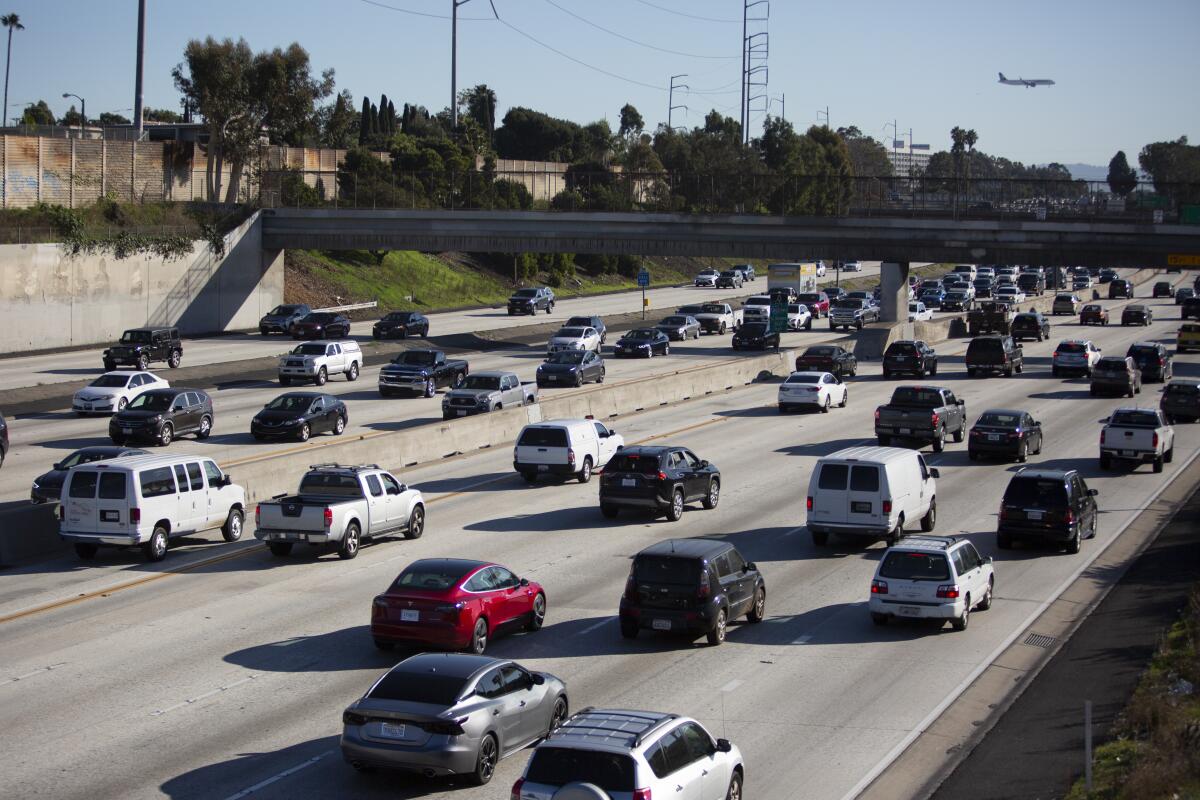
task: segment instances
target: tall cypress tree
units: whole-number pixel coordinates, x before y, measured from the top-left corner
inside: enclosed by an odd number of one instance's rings
[[[396,133],[396,117],[395,108],[393,102],[389,99],[387,107],[387,117],[389,125],[389,134],[391,135]]]
[[[385,135],[389,134],[387,127],[387,112],[388,100],[385,93],[381,95],[378,107],[379,123],[379,133]]]
[[[370,132],[370,136],[373,140],[380,133],[378,109],[374,104],[370,104],[370,123],[369,128]]]
[[[364,96],[360,118],[359,145],[361,146],[365,145],[370,135],[370,122],[371,116],[370,112],[371,106],[369,99]]]

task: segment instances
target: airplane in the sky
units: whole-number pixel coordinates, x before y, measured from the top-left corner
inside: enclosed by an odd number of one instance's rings
[[[999,83],[1004,85],[1023,86],[1030,88],[1041,85],[1054,85],[1056,81],[1048,79],[1025,79],[1021,78],[1015,79],[1007,79],[1002,72],[999,75]]]

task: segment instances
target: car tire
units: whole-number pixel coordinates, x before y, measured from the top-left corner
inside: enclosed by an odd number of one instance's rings
[[[137,368],[142,371],[147,370],[149,364],[149,360],[147,356],[143,354],[138,357],[136,363]]]
[[[976,369],[972,367],[968,367],[967,370],[968,377],[973,378],[976,376]]]
[[[964,440],[966,432],[965,427],[965,419],[963,423],[953,434],[952,438],[955,443],[960,443]]]
[[[887,435],[877,435],[878,445],[881,447],[887,447],[891,445],[891,437]]]
[[[1065,545],[1064,549],[1067,554],[1075,554],[1080,553],[1081,535],[1077,526],[1076,529],[1071,539]]]
[[[488,733],[481,741],[477,755],[475,768],[470,775],[470,782],[477,786],[483,786],[490,782],[494,774],[499,758],[498,746],[495,735]]]
[[[163,427],[159,434],[157,442],[159,445],[164,447],[169,446],[173,439],[173,426],[169,423],[164,423]]]
[[[386,652],[394,650],[394,643],[376,638],[373,641],[375,646],[378,650]]]
[[[1028,448],[1026,443],[1022,442],[1019,447],[1017,457],[1017,461],[1020,463],[1026,463],[1028,456]]]
[[[287,557],[292,551],[293,547],[293,543],[289,542],[268,542],[268,549],[275,557]]]
[[[683,493],[681,489],[675,489],[672,495],[672,501],[665,513],[668,521],[675,522],[679,521],[682,517],[685,503]]]
[[[1112,468],[1112,460],[1111,456],[1104,454],[1100,455],[1100,468],[1103,470],[1108,470]]]
[[[968,457],[970,461],[976,461],[979,459],[979,455],[975,450],[968,449]]]
[[[227,518],[221,529],[223,539],[227,542],[236,542],[242,537],[244,522],[244,514],[239,508],[232,508],[228,513]]]
[[[710,483],[708,491],[703,501],[703,508],[710,510],[717,508],[720,498],[720,483],[719,479],[712,479]]]
[[[620,620],[620,632],[623,638],[628,639],[635,639],[639,633],[639,626],[636,622],[622,618]]]
[[[357,556],[361,545],[361,530],[357,522],[351,522],[347,527],[343,534],[342,539],[338,544],[337,551],[339,558],[346,560],[351,560]]]
[[[1164,454],[1163,459],[1164,463],[1171,463],[1173,460],[1173,443],[1172,447],[1166,450]]]
[[[118,402],[116,409],[117,412],[123,411],[127,407],[129,400],[123,396]]]
[[[719,610],[712,629],[707,632],[706,636],[708,644],[714,646],[719,646],[724,642],[727,632],[727,623],[728,619],[726,609],[722,608]]]
[[[820,409],[821,413],[829,413],[830,407],[830,400],[828,395],[825,400]]]
[[[886,614],[871,612],[871,619],[874,624],[878,626],[886,626],[890,620],[889,616]]]
[[[891,371],[885,368],[882,373],[884,380],[889,380],[893,377]]]
[[[405,538],[411,540],[419,539],[423,534],[425,526],[425,514],[424,507],[418,503],[411,512],[405,532]]]
[[[890,547],[895,546],[903,537],[903,519],[902,517],[898,519],[895,529],[890,532],[885,538],[886,544]]]
[[[1058,368],[1056,367],[1052,367],[1052,376],[1058,378],[1056,377],[1060,377],[1060,372]]]
[[[976,607],[978,611],[986,611],[990,609],[992,605],[994,586],[994,577],[989,578],[989,582],[983,598]]]
[[[606,369],[602,368],[596,380],[597,384],[601,384],[604,383],[605,377],[605,370]]]
[[[740,769],[735,769],[731,777],[729,786],[724,800],[743,800],[742,789],[743,778]]]
[[[952,628],[956,631],[964,631],[968,628],[971,605],[970,595],[966,599],[962,613],[960,616],[951,620]]]
[[[927,533],[933,531],[935,527],[937,514],[936,507],[936,499],[932,499],[927,513],[920,519],[920,526],[922,531]]]
[[[754,600],[747,614],[747,620],[752,623],[761,623],[765,618],[765,607],[766,597],[765,588],[759,587],[755,594]]]
[[[944,451],[945,447],[945,441],[946,439],[944,426],[939,428],[935,438],[932,443],[932,448],[935,453],[940,453]]]
[[[105,371],[113,371],[116,366],[115,362],[108,360],[103,360],[103,366]]]
[[[1153,473],[1162,473],[1164,468],[1164,458],[1161,456],[1159,456],[1154,459],[1153,464]]]
[[[848,389],[843,392],[843,396],[841,401],[839,405],[840,408],[845,408],[848,404]]]
[[[324,385],[328,379],[328,373],[326,367],[322,366],[315,377],[314,380],[315,385],[320,386]]]
[[[76,556],[83,560],[92,560],[96,557],[98,550],[98,546],[94,544],[82,542],[77,542],[73,545]]]
[[[588,483],[590,481],[592,474],[592,461],[590,456],[585,456],[581,469],[577,477],[579,483],[584,484]]]
[[[308,441],[311,435],[311,426],[307,423],[303,423],[297,431],[297,441],[304,442]]]
[[[616,518],[619,513],[619,506],[601,503],[600,508],[601,513],[605,518],[612,519]]]
[[[485,652],[489,637],[489,627],[487,618],[481,616],[476,620],[470,641],[468,644],[468,650],[476,655],[481,655]]]
[[[177,350],[171,352],[167,359],[168,367],[173,369],[179,367],[181,362],[181,352]]]
[[[346,372],[346,377],[348,381],[352,382],[357,380],[359,376],[359,366],[357,361],[351,363],[350,369]]]
[[[530,614],[530,618],[526,625],[526,629],[531,632],[539,630],[543,626],[546,613],[546,598],[544,592],[538,592],[534,599]]]
[[[333,429],[333,433],[335,436],[339,436],[343,434],[347,425],[347,419],[345,415],[339,415]]]
[[[158,525],[153,529],[151,537],[146,543],[142,545],[142,551],[146,560],[150,562],[159,562],[164,559],[168,549],[169,543],[169,537],[168,532],[165,527]]]
[[[433,378],[428,378],[425,383],[423,389],[423,396],[427,398],[431,398],[435,396],[436,392],[436,384]]]

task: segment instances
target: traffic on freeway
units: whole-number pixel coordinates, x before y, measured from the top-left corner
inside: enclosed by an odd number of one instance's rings
[[[70,466],[61,479],[62,530],[83,536],[100,524],[158,525],[140,510],[208,495],[206,520],[181,537],[131,550],[103,538],[74,540],[101,547],[7,569],[0,607],[4,644],[0,720],[9,741],[3,795],[65,797],[447,797],[546,800],[572,780],[597,784],[612,797],[848,797],[1052,599],[1195,458],[1200,442],[1195,416],[1200,357],[1175,351],[1179,312],[1170,297],[1152,297],[1142,275],[1130,298],[1100,299],[1115,322],[1130,304],[1148,307],[1135,325],[1084,326],[1078,315],[1049,317],[1049,334],[1014,342],[1004,333],[936,342],[916,363],[803,359],[794,381],[761,381],[615,419],[531,424],[514,444],[418,466],[320,464],[304,454],[316,438],[442,423],[444,394],[380,397],[378,368],[362,368],[353,382],[335,371],[322,387],[235,386],[207,392],[211,430],[167,444],[151,436],[143,454]],[[108,418],[61,410],[9,421],[12,449],[0,475],[0,501],[28,504],[33,480],[77,448],[111,444]],[[601,350],[608,384],[739,360],[730,332],[673,342],[664,356],[612,359],[613,333]],[[239,457],[299,447],[289,464],[297,491],[230,526],[239,494],[220,466]],[[331,399],[328,434],[281,407],[280,415],[309,425],[308,441],[256,442],[250,421],[278,395],[298,391]],[[532,383],[544,347],[468,354],[469,375]],[[782,334],[792,362],[814,344],[847,341],[825,325]],[[1090,343],[1103,357],[1060,374],[1065,341]],[[1103,359],[1120,359],[1133,378],[1119,390],[1102,369]],[[563,480],[529,480],[526,471],[558,460]],[[716,294],[680,288],[679,306]],[[967,366],[973,350],[996,360],[985,370]],[[582,299],[568,313],[605,314]]]

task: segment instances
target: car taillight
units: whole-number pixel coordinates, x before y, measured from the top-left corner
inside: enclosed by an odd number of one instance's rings
[[[892,510],[892,501],[888,500],[884,500],[882,503],[882,510],[884,514],[890,514]]]
[[[1003,503],[1002,503],[999,509],[998,514],[998,519],[1001,521],[1005,520],[1007,515],[1005,507]]]
[[[876,422],[877,424],[880,418],[880,412],[877,408],[874,414],[875,423]]]
[[[386,601],[381,597],[377,597],[373,600],[372,607],[372,617],[377,618],[385,616],[388,605]]]
[[[130,508],[129,516],[131,524],[140,524],[141,520],[141,513],[140,508],[136,507]]]
[[[1159,441],[1159,436],[1156,431],[1152,436],[1152,446],[1157,448]]]
[[[813,509],[813,497],[808,496],[806,502],[806,508],[810,513]]]
[[[940,418],[938,412],[932,412],[931,417],[931,424],[936,428],[939,423]]]
[[[255,521],[257,527],[261,524],[261,507],[256,505],[255,510]]]
[[[702,578],[697,591],[697,599],[703,601],[708,600],[711,595],[711,588],[706,577]]]
[[[888,594],[888,586],[885,581],[877,580],[872,580],[871,587],[871,594]]]
[[[462,724],[467,721],[468,717],[464,717],[453,720],[445,720],[423,723],[420,726],[430,734],[453,736],[461,735],[464,731]]]
[[[364,715],[349,711],[344,711],[343,716],[343,723],[346,725],[361,725],[366,724],[370,719]]]
[[[650,788],[636,789],[632,796],[631,800],[652,800],[652,793]]]
[[[514,783],[511,790],[510,800],[520,800],[522,788],[525,782],[525,778],[518,778]]]
[[[658,481],[666,481],[667,477],[666,473],[662,471],[659,471],[656,476]]]
[[[1064,515],[1064,519],[1065,523],[1069,525],[1074,523],[1074,517],[1072,509],[1068,509]]]
[[[955,599],[960,596],[960,591],[958,585],[954,584],[950,584],[938,586],[936,595],[938,598]]]
[[[1165,359],[1160,357],[1159,362],[1160,367],[1165,366],[1166,361],[1165,360]]]
[[[1100,439],[1100,444],[1104,446],[1106,439],[1106,431],[1102,428]]]
[[[1053,351],[1052,358],[1057,359],[1060,355],[1059,351],[1055,350],[1057,351]]]
[[[323,517],[324,527],[328,529],[332,527],[333,517],[333,513],[331,508],[326,507],[323,512]]]
[[[573,448],[568,448],[567,455],[567,460],[569,465],[574,467],[575,461],[575,453]]]

